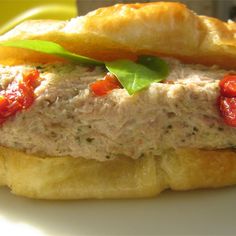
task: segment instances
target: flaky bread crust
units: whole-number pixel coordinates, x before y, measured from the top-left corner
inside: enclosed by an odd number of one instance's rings
[[[63,21],[48,21],[44,20],[36,21],[27,21],[6,34],[0,37],[0,41],[20,39],[40,39],[53,41],[60,44],[69,50],[87,56],[102,60],[109,60],[119,58],[136,58],[137,55],[141,54],[164,55],[177,57],[187,62],[201,63],[209,65],[216,64],[226,68],[236,68],[236,25],[233,21],[228,23],[212,18],[198,15],[186,8],[183,4],[176,3],[156,2],[158,3],[134,4],[118,4],[114,6],[96,10],[84,16],[73,19],[67,22]],[[21,49],[12,49],[0,47],[0,63],[11,64],[27,63],[36,61],[47,62],[57,58]]]
[[[94,160],[87,160],[82,158],[62,157],[48,157],[42,158],[7,148],[0,147],[0,185],[6,185],[10,187],[13,193],[33,198],[46,199],[60,199],[113,198],[124,198],[151,197],[156,195],[165,189],[182,190],[187,190],[199,188],[213,188],[236,184],[236,153],[231,150],[212,151],[187,149],[170,150],[161,156],[153,157],[149,156],[134,160],[127,158],[119,159],[105,162],[101,162]]]

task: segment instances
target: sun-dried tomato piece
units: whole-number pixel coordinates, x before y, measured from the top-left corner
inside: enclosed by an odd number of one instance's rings
[[[235,97],[236,95],[236,75],[234,74],[227,74],[229,75],[225,75],[223,79],[221,80],[219,84],[220,88],[221,95],[227,97]]]
[[[6,109],[9,104],[8,100],[4,95],[0,95],[0,110],[2,110]]]
[[[39,71],[34,69],[34,70],[25,71],[23,74],[23,82],[30,86],[34,87],[35,88],[38,84],[38,80],[40,73],[39,75]]]
[[[7,119],[9,117],[15,115],[15,114],[23,109],[26,109],[30,107],[34,101],[35,97],[34,92],[35,87],[38,85],[39,72],[36,70],[29,70],[31,71],[24,72],[22,81],[13,80],[8,86],[6,90],[2,90],[0,93],[0,124],[4,123]]]
[[[115,75],[108,73],[107,73],[103,80],[99,80],[91,84],[90,83],[90,87],[93,92],[96,96],[103,96],[107,94],[114,89],[121,88],[122,88],[122,86],[118,80]]]
[[[30,107],[34,100],[34,91],[33,87],[29,87],[25,84],[24,83],[20,83],[19,86],[19,90],[21,94],[21,100],[22,108],[25,109],[29,107]]]
[[[221,96],[219,99],[219,106],[221,114],[224,119],[225,123],[230,126],[236,127],[236,97],[227,97]]]

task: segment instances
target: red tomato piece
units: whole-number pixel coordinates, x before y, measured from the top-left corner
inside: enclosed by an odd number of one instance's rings
[[[6,118],[6,117],[8,114],[8,110],[9,102],[7,98],[3,95],[0,95],[0,124],[4,122]]]
[[[21,96],[19,96],[20,101],[21,101],[20,103],[22,104],[22,108],[24,109],[30,107],[34,100],[34,89],[33,91],[32,87],[27,87],[27,85],[22,83],[20,83],[19,86],[19,90],[21,94]]]
[[[7,110],[3,112],[2,113],[2,117],[8,118],[9,117],[16,114],[18,111],[22,110],[22,105],[17,101],[11,101],[7,107]]]
[[[16,114],[17,112],[30,107],[34,101],[35,97],[34,92],[34,90],[38,83],[39,73],[37,70],[31,70],[23,73],[23,80],[20,82],[16,81],[18,80],[13,80],[8,86],[6,90],[2,90],[0,93],[0,124],[4,123],[7,119],[7,118]]]
[[[2,110],[6,109],[6,108],[9,104],[8,100],[7,99],[4,95],[0,95],[0,110]]]
[[[113,74],[107,73],[103,80],[99,80],[91,84],[90,87],[93,92],[96,96],[103,96],[107,94],[114,89],[121,88],[122,88],[122,86],[118,80]]]
[[[236,97],[228,97],[220,96],[219,101],[219,108],[222,116],[226,124],[230,126],[236,127]]]
[[[24,82],[28,85],[34,87],[36,87],[37,83],[36,85],[37,80],[39,77],[39,71],[35,69],[33,70],[25,71],[23,74],[23,82]]]
[[[229,75],[225,75],[223,79],[221,80],[219,84],[220,88],[221,95],[227,97],[235,97],[236,95],[236,75],[234,74],[227,74]]]

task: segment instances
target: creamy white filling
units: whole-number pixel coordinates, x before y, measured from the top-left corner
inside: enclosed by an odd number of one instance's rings
[[[116,157],[125,156],[136,158],[148,153],[158,154],[169,148],[186,147],[214,149],[232,147],[236,146],[236,130],[224,124],[220,116],[216,102],[219,95],[219,81],[227,71],[198,65],[186,65],[172,59],[166,59],[170,66],[170,72],[166,83],[154,83],[148,88],[130,97],[124,89],[116,89],[104,97],[95,97],[89,88],[89,84],[104,77],[107,71],[98,67],[92,71],[88,68],[75,65],[66,65],[58,64],[42,66],[41,70],[42,83],[36,90],[37,98],[31,108],[17,114],[2,125],[0,129],[1,145],[20,149],[30,153],[36,153],[41,155],[82,157],[100,160],[112,159]],[[1,66],[0,71],[0,83],[3,89],[18,74],[27,66],[5,67]]]

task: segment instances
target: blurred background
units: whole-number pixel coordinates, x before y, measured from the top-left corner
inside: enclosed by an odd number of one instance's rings
[[[182,0],[176,1],[170,0],[168,1],[175,2],[181,2],[185,4],[190,8],[195,11],[199,14],[207,15],[211,16],[215,16],[224,20],[232,19],[236,18],[236,0]],[[138,2],[152,2],[154,1],[130,0],[126,1],[108,0],[77,0],[77,1],[80,11],[81,14],[84,14],[91,9],[94,9],[101,6],[106,6],[111,5],[118,2],[121,3],[129,2],[133,3]],[[167,0],[162,0],[165,1]]]
[[[90,11],[95,9],[99,7],[112,5],[116,3],[124,3],[147,2],[151,2],[153,1],[133,0],[67,0],[0,0],[1,17],[0,18],[0,35],[12,28],[17,24],[25,20],[30,19],[57,19],[62,20],[69,19],[78,15],[83,15]],[[223,20],[236,20],[236,0],[179,0],[179,2],[183,2],[190,8],[199,14],[207,15],[217,17]]]

